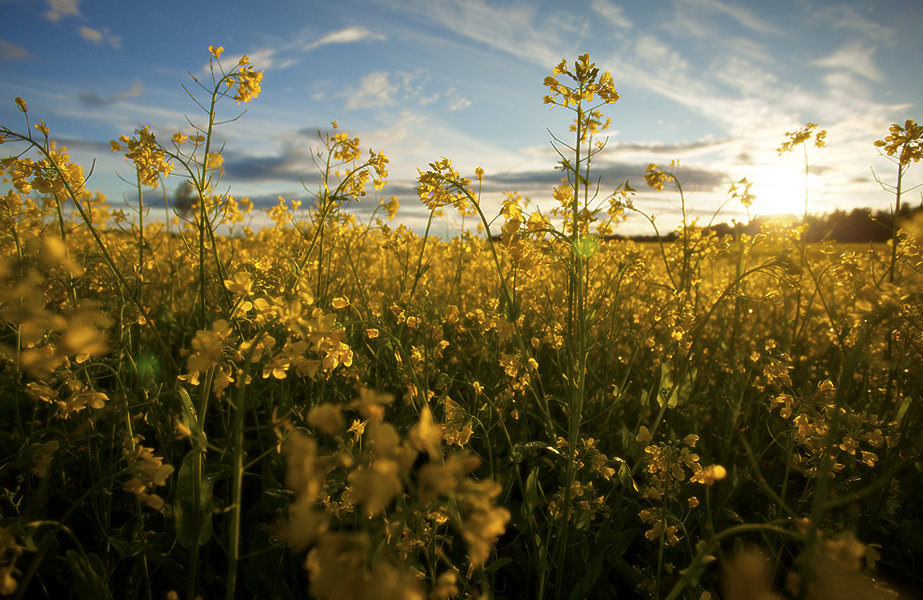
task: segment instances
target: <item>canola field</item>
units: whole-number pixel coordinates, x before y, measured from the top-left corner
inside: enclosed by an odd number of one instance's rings
[[[574,113],[572,132],[557,139],[563,179],[545,213],[509,192],[498,215],[482,212],[477,189],[485,171],[462,175],[442,158],[420,173],[417,198],[387,198],[366,223],[348,209],[387,183],[388,155],[333,127],[319,134],[318,162],[325,179],[309,207],[283,200],[269,211],[272,226],[251,230],[252,203],[221,191],[222,158],[212,145],[217,112],[258,98],[261,78],[244,56],[229,70],[211,47],[214,80],[202,88],[208,123],[164,141],[145,127],[110,143],[138,170],[137,205],[119,210],[84,186],[84,171],[17,97],[26,127],[4,124],[0,221],[0,596],[14,598],[272,599],[627,598],[895,598],[921,591],[919,556],[923,555],[923,221],[895,222],[892,244],[872,246],[805,243],[798,222],[769,222],[759,235],[718,236],[685,218],[672,241],[642,244],[611,237],[625,214],[643,214],[627,181],[598,196],[589,159],[604,150],[605,108],[620,99],[611,79],[585,56],[553,67],[545,103]],[[481,222],[481,230],[444,240],[394,224],[401,204],[424,202],[434,215],[461,214]],[[898,183],[923,152],[920,127],[908,120],[868,145],[893,158]],[[166,207],[158,189],[167,176],[188,181],[194,193],[191,205]],[[647,186],[683,198],[676,172],[653,165],[642,175]],[[812,124],[786,137],[779,153],[825,143],[823,132]],[[752,204],[749,182],[732,185],[728,201]]]

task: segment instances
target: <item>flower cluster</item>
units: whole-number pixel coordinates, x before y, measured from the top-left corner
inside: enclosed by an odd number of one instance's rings
[[[57,148],[55,141],[48,141],[43,148],[44,159],[36,162],[27,157],[10,157],[0,160],[0,170],[9,176],[15,189],[22,194],[30,194],[33,190],[45,196],[46,202],[54,200],[63,202],[69,199],[85,202],[92,196],[84,187],[85,177],[81,166],[70,162],[66,147]],[[47,138],[47,128],[45,132]]]
[[[819,126],[814,123],[807,123],[805,127],[794,132],[786,132],[785,135],[788,139],[781,144],[777,151],[779,155],[793,151],[796,146],[803,144],[807,144],[814,135],[814,146],[818,148],[823,148],[826,144],[825,140],[827,132],[826,130],[822,130],[814,134],[814,130]]]
[[[605,104],[615,103],[621,97],[615,89],[611,73],[605,71],[600,77],[599,70],[595,64],[589,62],[589,53],[579,56],[575,62],[573,71],[568,68],[567,61],[563,59],[558,65],[553,68],[553,75],[545,78],[544,84],[553,93],[543,98],[545,104],[559,105],[565,107],[581,105],[584,101],[593,102],[594,95],[598,95]],[[557,80],[557,75],[567,75],[576,85],[572,86],[564,85]]]
[[[732,184],[728,190],[728,193],[732,199],[738,199],[744,207],[751,207],[756,198],[756,196],[750,192],[752,184],[745,176],[739,181]]]
[[[114,153],[123,151],[122,143],[128,147],[125,157],[134,163],[142,183],[149,187],[157,187],[161,176],[169,175],[172,171],[173,167],[171,163],[167,161],[165,152],[156,140],[155,134],[149,130],[149,126],[134,130],[137,137],[120,136],[119,141],[110,141],[110,148]]]
[[[904,166],[911,162],[918,162],[923,156],[923,126],[916,124],[914,120],[908,119],[903,126],[893,123],[890,128],[890,134],[885,139],[874,142],[875,146],[884,150],[886,156],[893,156],[897,153],[900,166]]]
[[[651,163],[647,168],[644,176],[644,180],[650,188],[655,189],[659,191],[663,189],[664,184],[669,182],[675,180],[675,176],[671,173],[666,172],[658,168],[657,163]]]
[[[261,90],[261,82],[263,75],[263,71],[255,72],[252,66],[244,66],[249,64],[249,58],[245,54],[240,60],[238,64],[239,68],[227,82],[228,87],[236,87],[236,93],[233,98],[239,103],[246,103],[257,98]]]
[[[160,510],[164,505],[164,500],[155,493],[148,493],[148,490],[165,485],[167,477],[174,472],[174,467],[168,464],[164,466],[162,457],[154,457],[152,449],[144,447],[139,444],[144,439],[137,435],[131,442],[132,448],[126,448],[125,454],[129,464],[129,469],[133,476],[123,487],[123,490],[136,494],[140,500],[155,510]]]
[[[472,216],[476,214],[474,191],[469,187],[473,183],[468,179],[463,177],[451,165],[451,161],[444,157],[442,159],[430,164],[430,170],[419,173],[418,182],[416,189],[419,197],[430,210],[436,210],[449,205],[454,206],[462,216]]]

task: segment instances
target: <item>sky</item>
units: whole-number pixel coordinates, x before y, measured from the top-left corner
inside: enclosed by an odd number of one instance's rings
[[[397,196],[401,206],[396,221],[422,232],[429,214],[414,190],[418,170],[445,156],[461,174],[473,179],[476,166],[485,169],[481,204],[489,219],[495,216],[504,191],[517,191],[545,213],[556,205],[551,192],[562,176],[550,135],[567,140],[573,113],[543,104],[544,79],[559,62],[588,52],[601,71],[610,71],[622,99],[602,109],[612,121],[606,148],[592,163],[604,197],[626,180],[638,190],[633,202],[667,232],[679,222],[680,197],[676,190],[649,191],[642,179],[648,164],[677,162],[690,214],[706,223],[727,199],[730,184],[747,176],[757,197],[749,216],[803,211],[805,206],[805,154],[778,155],[784,136],[812,122],[827,130],[827,147],[808,152],[807,203],[813,214],[864,207],[887,209],[895,200],[876,180],[894,183],[897,167],[873,147],[893,123],[923,119],[923,0],[830,1],[628,0],[358,0],[318,1],[126,2],[79,0],[0,0],[0,124],[20,132],[26,127],[13,98],[26,100],[32,122],[43,119],[74,160],[93,172],[86,186],[104,193],[115,207],[136,198],[133,169],[108,143],[147,124],[166,143],[174,132],[192,133],[187,119],[200,124],[204,116],[183,87],[202,97],[191,78],[208,74],[209,45],[225,47],[220,63],[229,70],[244,53],[263,75],[260,98],[240,106],[231,99],[219,105],[219,119],[241,118],[217,128],[226,161],[222,186],[266,209],[281,197],[307,203],[319,180],[310,152],[321,145],[316,133],[337,120],[340,131],[361,139],[363,152],[384,150],[390,159],[389,183],[353,207],[365,219],[381,199]],[[447,212],[432,231],[445,237],[473,224]],[[627,235],[652,233],[649,222],[634,214],[617,231]],[[743,205],[726,203],[716,221],[747,220]],[[923,164],[911,168],[905,186],[923,181]],[[921,203],[918,189],[904,196],[904,203]],[[165,184],[171,192],[181,180],[173,176]],[[4,145],[2,156],[19,151]]]

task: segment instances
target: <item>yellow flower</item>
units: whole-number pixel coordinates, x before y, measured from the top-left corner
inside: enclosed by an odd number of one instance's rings
[[[382,205],[386,210],[388,214],[388,219],[393,220],[397,213],[399,208],[399,201],[397,196],[392,196],[387,203],[382,200]]]
[[[352,433],[357,440],[360,436],[361,437],[369,421],[362,421],[355,419],[352,423],[350,427],[347,431],[348,433]]]
[[[589,53],[578,57],[574,64],[574,72],[568,69],[566,60],[562,59],[561,63],[553,68],[553,75],[546,77],[543,83],[553,93],[543,98],[544,103],[566,107],[580,105],[583,101],[592,102],[595,94],[600,96],[604,103],[608,104],[616,102],[620,97],[614,87],[614,83],[610,73],[606,72],[599,76],[599,71],[595,64],[589,62]],[[572,88],[562,84],[556,79],[558,75],[565,75],[574,81],[576,86]]]
[[[467,187],[471,185],[471,181],[460,176],[458,172],[452,168],[449,158],[444,158],[429,165],[431,170],[419,174],[417,192],[420,199],[433,211],[445,206],[451,205],[455,207],[462,216],[473,216],[477,213],[471,202],[474,197],[472,190]]]
[[[125,157],[133,161],[143,184],[149,187],[157,187],[160,175],[168,175],[172,170],[172,166],[166,159],[166,154],[157,142],[154,133],[150,132],[148,126],[136,130],[137,138],[131,139],[126,136],[122,136],[118,139],[129,147]],[[120,151],[122,147],[114,142],[110,142],[111,150]]]
[[[309,424],[317,428],[327,435],[333,436],[340,432],[344,424],[341,407],[328,402],[326,402],[312,408],[309,412],[307,420]]]
[[[435,600],[445,600],[456,597],[460,595],[460,590],[457,585],[457,577],[455,572],[451,571],[441,573],[437,578],[436,586],[431,595]]]
[[[573,197],[573,189],[568,186],[561,186],[553,189],[553,196],[562,206],[567,207],[569,206]]]
[[[18,108],[22,113],[26,113],[28,110],[28,108],[25,102],[22,98],[17,96],[16,98],[15,96],[15,104],[16,102]]]
[[[819,126],[814,123],[807,123],[805,127],[795,132],[786,132],[787,139],[777,150],[779,155],[784,153],[793,151],[795,146],[801,144],[805,144],[811,139],[813,130]],[[815,135],[815,147],[820,148],[825,147],[826,130],[822,130]]]
[[[701,483],[709,487],[713,486],[715,482],[723,479],[727,476],[727,471],[723,466],[715,464],[705,468],[696,473],[690,480],[692,482],[696,482]]]
[[[923,126],[917,125],[913,120],[907,119],[903,127],[898,124],[892,124],[890,128],[891,135],[882,140],[874,142],[875,147],[883,148],[887,156],[893,156],[899,149],[899,166],[906,166],[910,161],[917,162],[923,157]]]
[[[410,430],[408,438],[411,444],[416,450],[428,453],[431,460],[435,461],[442,456],[442,442],[444,435],[443,429],[439,425],[434,422],[430,409],[425,405],[420,414],[420,421]]]
[[[644,179],[651,189],[662,190],[665,183],[675,179],[673,175],[659,170],[657,163],[652,163],[647,167]]]
[[[750,190],[752,183],[748,181],[746,176],[739,181],[731,185],[728,191],[732,198],[740,199],[741,204],[747,207],[751,206],[756,198],[755,194],[750,194]],[[738,186],[744,186],[742,191]]]
[[[213,56],[216,59],[220,59],[220,55],[223,53],[224,49],[222,46],[217,47],[217,48],[213,46],[209,46],[209,51]]]
[[[237,92],[234,98],[239,104],[248,102],[258,97],[261,90],[261,82],[263,75],[262,71],[258,72],[254,71],[252,67],[243,67],[235,76],[237,84]]]

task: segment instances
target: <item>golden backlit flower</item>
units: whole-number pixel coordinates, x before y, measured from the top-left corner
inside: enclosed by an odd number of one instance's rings
[[[788,139],[781,144],[777,151],[779,155],[784,153],[793,151],[796,146],[809,142],[814,134],[814,144],[819,149],[826,145],[825,138],[828,131],[822,130],[815,134],[813,132],[819,126],[814,123],[807,123],[805,127],[794,132],[786,132],[785,135]]]
[[[662,190],[665,183],[673,180],[676,178],[671,174],[663,171],[659,169],[657,163],[651,163],[647,168],[644,177],[645,181],[650,188],[658,190]]]
[[[713,486],[715,482],[723,479],[726,477],[727,473],[726,469],[720,465],[715,464],[704,468],[694,474],[690,481],[701,483],[709,487]]]
[[[890,134],[885,139],[874,142],[875,146],[883,149],[887,156],[898,154],[898,162],[901,167],[913,162],[918,162],[923,156],[923,126],[916,124],[914,120],[908,119],[903,126],[893,123],[890,128]]]

